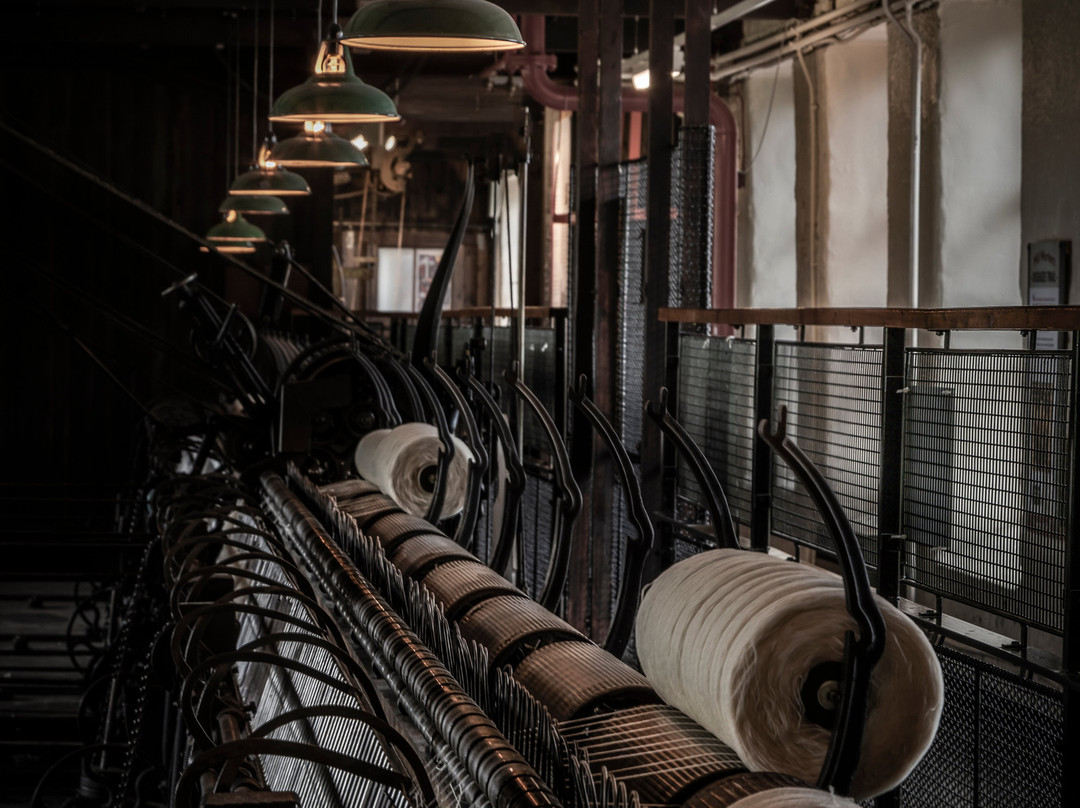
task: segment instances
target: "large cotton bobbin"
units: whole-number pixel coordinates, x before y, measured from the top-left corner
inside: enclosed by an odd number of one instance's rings
[[[843,660],[844,633],[856,627],[846,610],[842,579],[826,571],[763,554],[737,550],[712,550],[687,559],[663,572],[646,592],[637,616],[636,648],[644,672],[664,700],[682,710],[732,747],[752,770],[788,773],[813,784],[818,778],[832,733],[808,718],[803,691],[809,680],[809,691],[822,671]],[[886,625],[886,649],[872,676],[866,727],[859,761],[850,792],[857,800],[881,793],[897,786],[919,761],[934,737],[943,703],[943,678],[933,649],[920,630],[902,613],[878,597]],[[828,682],[821,682],[821,691],[827,704]],[[809,693],[811,707],[818,693]]]
[[[788,787],[764,791],[744,797],[730,804],[730,808],[857,808],[857,803],[822,790],[796,787]]]
[[[359,474],[376,485],[408,512],[418,516],[425,516],[432,497],[442,444],[435,426],[425,423],[409,422],[390,429],[376,430],[365,435],[358,444],[354,457],[354,463]],[[473,454],[459,438],[453,437],[454,456],[448,467],[443,508],[440,518],[456,515],[464,506],[468,476],[468,468]]]

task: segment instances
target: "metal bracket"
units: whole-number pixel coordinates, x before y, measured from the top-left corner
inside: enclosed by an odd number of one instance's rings
[[[558,498],[558,512],[552,538],[550,560],[538,602],[549,610],[553,610],[561,597],[567,578],[574,526],[582,504],[582,495],[572,472],[568,451],[551,416],[533,392],[520,377],[520,366],[515,360],[503,375],[512,388],[524,401],[539,419],[547,436],[554,455],[554,477]]]
[[[857,538],[837,498],[818,468],[786,434],[787,408],[781,405],[775,433],[769,430],[767,419],[758,424],[758,434],[793,470],[808,490],[834,541],[844,583],[846,606],[857,626],[858,634],[846,631],[840,697],[829,747],[818,781],[818,787],[847,794],[858,763],[865,726],[871,675],[885,648],[886,630],[884,619],[874,596]]]
[[[631,460],[622,442],[611,423],[587,395],[587,378],[583,373],[569,392],[569,398],[586,417],[603,441],[614,460],[628,501],[630,519],[637,531],[637,538],[627,535],[627,553],[623,566],[623,576],[620,583],[615,611],[603,648],[619,658],[628,644],[641,587],[644,562],[654,543],[654,529],[643,500],[639,480],[634,472]]]
[[[685,429],[668,411],[669,394],[666,387],[661,387],[659,397],[659,404],[655,406],[647,400],[644,408],[646,413],[658,426],[665,436],[669,437],[686,460],[705,494],[717,541],[722,548],[740,549],[727,499],[713,468],[697,444]]]

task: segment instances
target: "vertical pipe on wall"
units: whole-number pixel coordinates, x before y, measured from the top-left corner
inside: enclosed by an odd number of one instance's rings
[[[906,2],[906,26],[897,19],[889,6],[889,0],[882,0],[882,8],[889,21],[905,35],[912,47],[911,66],[911,153],[909,203],[909,307],[918,308],[920,303],[919,275],[920,271],[920,223],[921,133],[922,95],[922,41],[913,25],[913,0]],[[913,330],[913,339],[917,339],[918,331]]]

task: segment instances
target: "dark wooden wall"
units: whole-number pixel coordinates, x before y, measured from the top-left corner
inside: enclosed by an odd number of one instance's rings
[[[140,411],[71,339],[76,335],[101,358],[138,399],[148,402],[179,387],[205,394],[198,369],[156,346],[153,339],[105,314],[106,307],[181,348],[186,340],[185,322],[174,301],[161,298],[161,290],[184,273],[196,271],[215,288],[221,288],[221,268],[189,240],[6,131],[0,132],[0,181],[3,185],[4,292],[2,296],[3,378],[0,382],[2,482],[123,482],[130,467],[130,444]],[[3,124],[70,159],[201,235],[215,221],[215,209],[225,192],[226,70],[214,48],[89,47],[46,51],[39,40],[23,47],[7,47],[0,56],[0,108]]]

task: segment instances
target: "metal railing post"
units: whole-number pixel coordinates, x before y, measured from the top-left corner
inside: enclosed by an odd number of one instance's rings
[[[903,467],[896,459],[902,457],[904,398],[902,393],[905,377],[905,347],[906,331],[902,328],[887,328],[884,332],[881,379],[881,419],[880,468],[877,509],[878,541],[878,573],[877,590],[880,595],[894,604],[898,603],[903,521],[901,502],[903,478]]]
[[[769,547],[771,530],[771,502],[772,454],[768,445],[757,433],[755,428],[752,455],[751,497],[752,504],[751,523],[751,547],[764,552]],[[755,426],[763,419],[772,420],[773,400],[774,351],[775,330],[774,325],[759,325],[757,329],[757,347],[755,363]]]
[[[1063,640],[1063,663],[1067,684],[1064,694],[1064,718],[1062,759],[1067,762],[1080,759],[1080,490],[1080,375],[1080,330],[1072,333],[1069,429],[1070,484],[1069,523],[1065,563],[1065,606]],[[1062,807],[1080,804],[1080,779],[1074,776],[1064,776],[1062,783]]]

